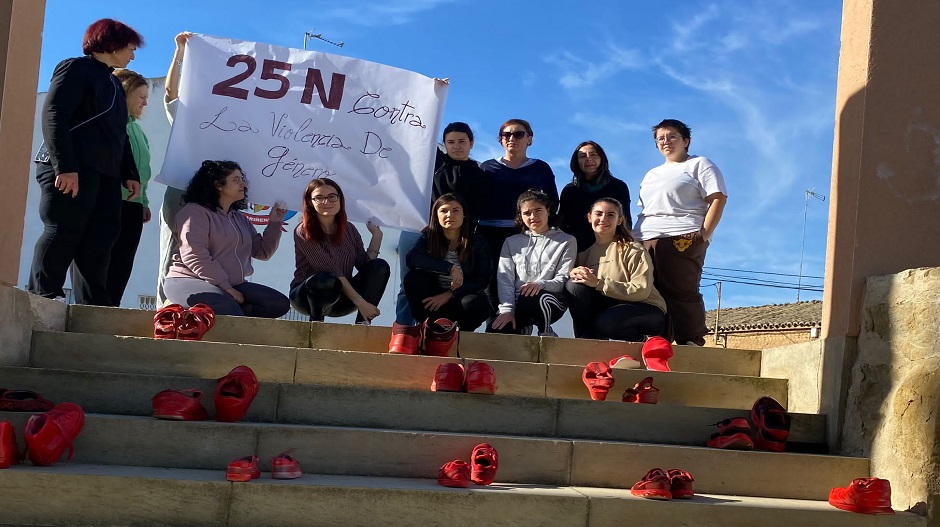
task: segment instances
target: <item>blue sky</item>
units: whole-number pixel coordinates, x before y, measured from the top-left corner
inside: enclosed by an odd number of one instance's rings
[[[81,35],[89,23],[107,15],[137,28],[147,41],[129,67],[149,77],[165,76],[175,34],[182,30],[301,48],[305,31],[315,30],[331,40],[346,42],[342,50],[311,40],[309,48],[377,62],[452,80],[443,122],[467,121],[477,134],[473,157],[481,161],[502,153],[495,134],[506,118],[519,117],[531,121],[536,135],[528,154],[551,163],[560,189],[571,178],[567,163],[576,144],[592,138],[607,150],[613,174],[626,182],[634,196],[644,172],[663,161],[653,143],[649,127],[664,118],[678,118],[692,127],[691,153],[709,156],[724,172],[730,197],[705,266],[795,275],[799,269],[806,189],[829,195],[842,2],[811,0],[757,0],[645,2],[615,1],[570,2],[550,0],[531,2],[423,0],[349,1],[332,4],[283,0],[268,3],[239,0],[132,2],[107,0],[48,0],[39,87],[44,92],[57,61],[80,54]],[[828,203],[810,199],[807,215],[803,275],[822,276],[824,269]],[[726,283],[722,290],[722,307],[791,302],[797,297],[794,290]],[[759,278],[795,284],[796,276],[752,275]],[[702,288],[709,309],[715,307],[716,287]],[[382,247],[394,249],[397,232],[388,233]],[[822,293],[803,291],[800,300],[819,299]],[[820,287],[823,281],[804,277],[803,283]],[[742,274],[713,270],[726,276]]]

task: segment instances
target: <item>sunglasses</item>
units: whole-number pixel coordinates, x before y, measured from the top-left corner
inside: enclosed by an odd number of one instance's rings
[[[516,131],[514,132],[502,132],[499,134],[501,138],[508,139],[512,138],[515,139],[520,139],[525,137],[528,135],[526,131]]]

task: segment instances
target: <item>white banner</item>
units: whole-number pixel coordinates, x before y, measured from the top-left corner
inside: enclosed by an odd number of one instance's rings
[[[183,190],[204,159],[233,160],[241,165],[250,182],[249,201],[267,206],[281,200],[292,210],[302,210],[303,191],[310,179],[329,176],[342,187],[350,220],[363,222],[371,218],[382,225],[417,231],[427,224],[436,146],[447,89],[428,77],[397,68],[335,55],[195,34],[188,42],[181,74],[180,97],[163,167],[155,180]]]

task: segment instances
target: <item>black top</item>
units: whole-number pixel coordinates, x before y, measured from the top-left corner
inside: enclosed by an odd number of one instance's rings
[[[126,129],[128,114],[125,93],[119,81],[112,74],[113,68],[89,56],[63,60],[56,66],[42,110],[42,128],[44,141],[56,174],[78,172],[80,178],[82,170],[94,170],[106,176],[126,180],[139,180]]]
[[[468,294],[478,293],[488,287],[493,274],[493,262],[489,247],[484,236],[475,233],[470,240],[470,250],[468,260],[460,264],[464,279],[462,286],[453,291],[455,298],[460,298]],[[441,258],[434,257],[429,254],[428,243],[428,233],[424,232],[408,254],[406,260],[407,266],[411,269],[416,269],[443,275],[449,274],[453,264]]]
[[[630,195],[628,186],[621,180],[609,175],[607,183],[595,189],[590,189],[591,185],[583,182],[580,186],[572,182],[565,186],[561,194],[560,203],[560,211],[561,219],[560,228],[565,232],[575,237],[577,241],[577,252],[582,252],[591,247],[595,242],[595,236],[587,217],[591,206],[598,198],[607,197],[617,199],[622,205],[628,230],[632,230],[632,219],[630,211]]]
[[[515,169],[510,168],[504,165],[497,160],[493,159],[484,162],[481,166],[485,176],[477,192],[486,199],[480,199],[477,214],[480,220],[505,220],[514,221],[516,214],[517,201],[520,195],[531,188],[538,189],[547,194],[555,205],[557,211],[558,193],[553,172],[548,164],[541,160],[534,160],[531,164]]]
[[[476,190],[480,187],[483,176],[483,172],[476,160],[456,161],[438,148],[436,158],[431,201],[432,205],[441,196],[448,193],[457,193],[464,201],[467,209],[464,213],[465,219],[471,226],[471,230],[475,229],[478,217],[477,210],[479,208]]]

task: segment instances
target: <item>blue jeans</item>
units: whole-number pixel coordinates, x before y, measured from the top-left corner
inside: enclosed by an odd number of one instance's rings
[[[289,312],[290,306],[288,298],[277,290],[264,285],[246,282],[232,287],[242,293],[245,302],[238,304],[232,296],[218,287],[198,278],[167,278],[164,283],[164,291],[169,302],[191,307],[198,303],[204,303],[211,307],[216,315],[244,316],[266,318],[278,318]]]
[[[399,241],[398,249],[400,277],[400,286],[396,303],[396,322],[400,324],[409,325],[415,325],[416,321],[411,311],[410,306],[404,288],[404,278],[409,270],[406,261],[407,255],[415,245],[421,235],[418,233],[406,231],[401,231]]]

